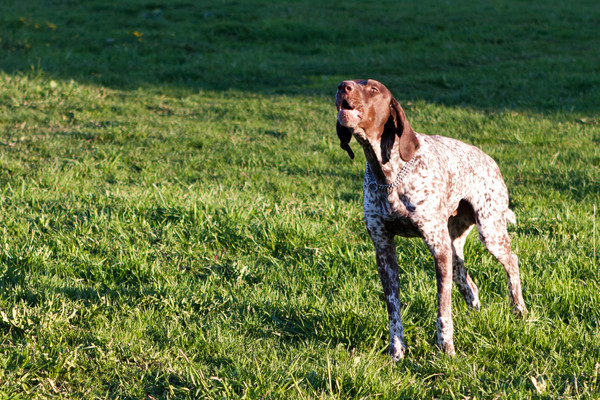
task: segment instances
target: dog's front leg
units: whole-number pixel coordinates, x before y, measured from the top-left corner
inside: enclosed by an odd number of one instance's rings
[[[436,326],[437,330],[437,344],[445,353],[451,356],[455,354],[453,338],[453,325],[451,303],[451,299],[453,276],[452,251],[450,237],[447,231],[443,229],[440,231],[434,232],[430,235],[424,234],[425,241],[434,257],[437,286],[437,295],[438,309]],[[443,226],[439,224],[435,226]]]
[[[381,238],[373,238],[376,248],[376,257],[378,272],[384,291],[389,322],[390,347],[389,351],[394,361],[397,361],[404,357],[406,347],[403,338],[404,332],[400,312],[399,284],[398,277],[398,266],[396,256],[395,245],[393,237],[385,239]]]

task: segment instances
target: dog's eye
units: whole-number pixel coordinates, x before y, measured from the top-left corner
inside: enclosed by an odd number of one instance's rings
[[[377,93],[378,91],[379,90],[375,87],[372,87],[371,90],[372,93]]]

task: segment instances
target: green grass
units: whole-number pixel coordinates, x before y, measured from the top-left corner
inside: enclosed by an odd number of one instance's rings
[[[41,398],[131,399],[204,398],[208,399],[511,398],[600,398],[600,76],[600,9],[594,1],[562,2],[488,1],[396,3],[259,1],[120,1],[24,0],[0,7],[0,399]],[[469,271],[480,288],[482,311],[474,314],[454,292],[456,358],[444,357],[435,346],[435,282],[432,259],[420,240],[398,240],[403,317],[409,349],[406,359],[394,365],[387,355],[387,320],[372,247],[362,223],[361,192],[364,157],[351,162],[340,148],[334,129],[333,97],[339,80],[371,76],[384,82],[402,103],[416,131],[455,137],[478,146],[499,161],[518,222],[510,231],[520,259],[528,319],[521,322],[510,315],[504,272],[472,234],[465,249]]]

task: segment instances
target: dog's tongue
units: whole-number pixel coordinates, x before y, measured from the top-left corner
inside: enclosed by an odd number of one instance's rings
[[[341,109],[338,113],[338,120],[341,125],[348,127],[353,127],[357,125],[360,121],[360,112],[356,109],[349,110],[347,109]]]

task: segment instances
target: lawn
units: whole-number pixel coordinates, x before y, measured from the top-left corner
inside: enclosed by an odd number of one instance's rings
[[[0,399],[309,399],[550,398],[583,399],[600,398],[600,8],[594,0],[529,2],[519,0],[386,2],[261,1],[23,0],[0,5]],[[421,240],[398,239],[402,312],[408,348],[406,359],[394,364],[387,355],[387,318],[373,250],[362,220],[363,154],[351,161],[338,144],[333,100],[337,83],[348,78],[375,78],[385,83],[402,104],[413,127],[420,132],[454,137],[478,146],[497,160],[507,184],[518,223],[509,230],[520,261],[525,300],[531,313],[524,321],[511,315],[504,271],[472,234],[465,248],[467,268],[480,289],[482,312],[470,312],[455,289],[453,299],[456,357],[445,357],[435,345],[436,284],[432,258]]]

